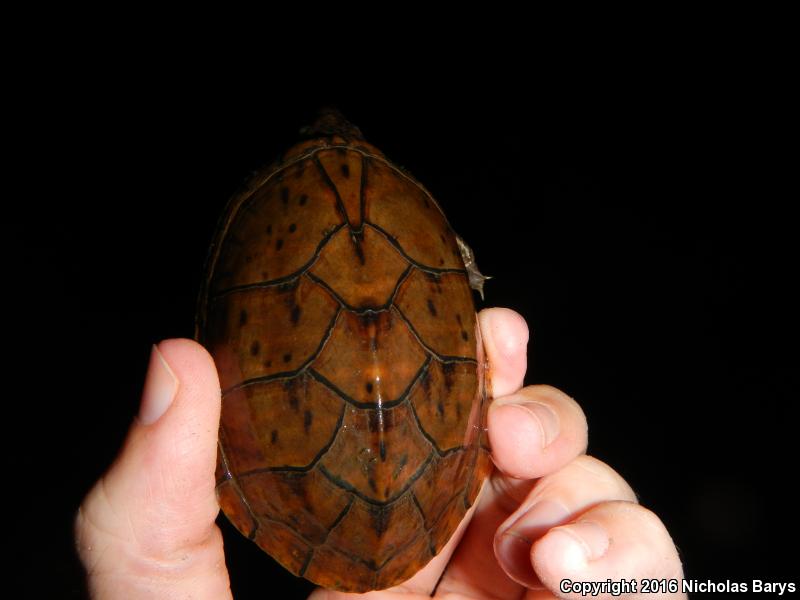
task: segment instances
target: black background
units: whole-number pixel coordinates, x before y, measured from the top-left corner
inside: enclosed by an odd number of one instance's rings
[[[394,68],[381,89],[367,77],[337,88],[317,81],[301,87],[267,67],[242,73],[130,62],[110,68],[56,61],[28,95],[16,120],[23,134],[19,152],[21,184],[7,222],[10,294],[22,307],[11,314],[9,345],[23,360],[13,372],[5,465],[15,509],[7,513],[22,583],[81,597],[81,573],[72,553],[71,520],[83,495],[114,457],[137,406],[151,344],[166,337],[192,336],[195,301],[207,248],[223,205],[248,175],[287,148],[321,105],[336,105],[390,158],[409,169],[436,196],[454,227],[475,249],[482,272],[492,275],[483,306],[506,306],[521,312],[531,328],[527,382],[558,386],[581,402],[590,424],[590,453],[613,466],[630,482],[644,504],[662,517],[680,550],[688,577],[704,580],[792,579],[797,570],[779,546],[797,525],[788,522],[797,502],[786,486],[796,462],[793,420],[797,371],[790,355],[789,321],[795,308],[787,295],[797,276],[794,248],[796,221],[789,208],[797,197],[781,181],[796,169],[783,150],[784,127],[774,81],[701,71],[688,73],[637,68],[613,76],[601,69],[590,79],[549,81],[523,70],[491,78],[449,74],[437,83],[417,81],[407,69]],[[303,597],[310,587],[286,573],[221,520],[235,597]]]

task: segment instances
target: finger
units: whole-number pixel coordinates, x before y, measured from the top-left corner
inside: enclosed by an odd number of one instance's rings
[[[663,524],[655,514],[639,505],[628,502],[606,502],[589,509],[574,522],[552,529],[533,545],[532,558],[534,567],[542,581],[550,590],[565,598],[586,598],[579,590],[562,588],[562,582],[568,580],[575,582],[592,582],[629,580],[637,582],[637,589],[623,598],[652,598],[654,593],[643,593],[639,587],[642,579],[681,580],[682,568],[675,546]],[[686,598],[679,589],[673,593],[656,590],[659,598]],[[609,590],[594,596],[600,598],[620,597]]]
[[[585,416],[579,405],[571,398],[559,390],[545,385],[527,386],[516,393],[497,399],[492,403],[488,415],[488,430],[493,460],[501,471],[512,478],[527,480],[537,478],[556,471],[587,450],[588,428]]]
[[[636,502],[636,496],[624,479],[606,464],[594,458],[584,455],[578,457],[562,469],[539,480],[531,492],[497,530],[494,539],[494,551],[498,561],[510,578],[528,587],[536,587],[541,585],[531,563],[531,549],[533,543],[554,527],[570,522],[592,506],[614,500]]]
[[[220,406],[220,388],[213,360],[201,346],[191,340],[166,340],[153,349],[139,413],[116,461],[85,498],[76,520],[76,534],[79,554],[87,570],[93,598],[173,596],[207,598],[230,597],[220,534],[214,523],[218,510],[214,492],[214,473]]]
[[[493,460],[500,470],[493,473],[477,511],[437,590],[437,594],[458,593],[478,598],[515,597],[522,591],[522,587],[508,577],[502,567],[492,558],[494,554],[493,542],[497,529],[522,503],[535,483],[533,479],[559,470],[585,451],[587,440],[587,428],[585,418],[579,406],[569,396],[549,386],[528,386],[516,394],[496,399],[489,411],[488,426]],[[543,416],[544,410],[553,413]]]
[[[481,334],[488,361],[491,384],[491,396],[496,398],[515,392],[522,386],[527,366],[527,345],[529,338],[528,327],[523,317],[514,311],[506,308],[489,308],[481,311],[478,315]]]

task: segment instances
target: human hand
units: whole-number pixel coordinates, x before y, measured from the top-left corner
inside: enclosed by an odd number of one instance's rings
[[[364,598],[427,598],[435,587],[437,598],[536,598],[579,597],[558,591],[561,580],[586,581],[682,577],[681,565],[671,539],[657,516],[638,505],[630,487],[608,466],[586,455],[587,431],[585,417],[577,404],[562,392],[546,386],[521,387],[526,367],[527,326],[519,315],[506,309],[486,309],[479,314],[495,398],[488,415],[489,437],[496,466],[479,499],[443,551],[411,579],[396,588],[365,594]],[[86,496],[76,520],[78,551],[88,574],[90,591],[95,598],[181,597],[231,598],[220,533],[214,522],[218,509],[213,486],[220,404],[219,384],[212,359],[203,348],[190,340],[166,340],[153,350],[139,414],[115,463]],[[310,600],[344,600],[353,596],[318,588]]]

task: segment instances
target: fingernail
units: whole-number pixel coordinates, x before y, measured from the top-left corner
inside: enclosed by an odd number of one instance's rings
[[[178,388],[178,380],[159,351],[156,345],[153,345],[146,380],[144,386],[138,419],[143,425],[150,425],[159,419],[169,407],[173,401]]]
[[[602,557],[606,552],[609,546],[609,537],[604,528],[593,522],[585,521],[570,524],[552,529],[548,535],[560,538],[557,543],[562,546],[561,554],[564,558],[565,567],[571,571],[585,568],[588,562]]]
[[[555,412],[547,405],[539,402],[531,401],[524,402],[511,405],[517,407],[529,414],[536,423],[541,433],[541,444],[542,448],[548,446],[558,435],[560,428],[558,418]]]
[[[550,500],[541,500],[535,504],[512,523],[499,538],[496,545],[496,551],[498,559],[509,577],[521,584],[530,586],[531,582],[538,582],[538,578],[534,575],[530,557],[532,543],[541,537],[552,528],[567,519],[570,513],[563,504]]]

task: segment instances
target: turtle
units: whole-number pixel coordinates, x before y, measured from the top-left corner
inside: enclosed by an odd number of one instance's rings
[[[336,110],[325,110],[313,125],[302,130],[303,138],[271,165],[255,174],[226,206],[210,249],[198,303],[195,335],[216,361],[222,393],[215,491],[222,510],[235,527],[291,572],[325,588],[359,593],[394,586],[410,578],[440,552],[472,505],[491,467],[485,424],[489,402],[488,377],[472,291],[483,293],[483,280],[470,248],[457,236],[431,194],[403,168],[393,163]]]

